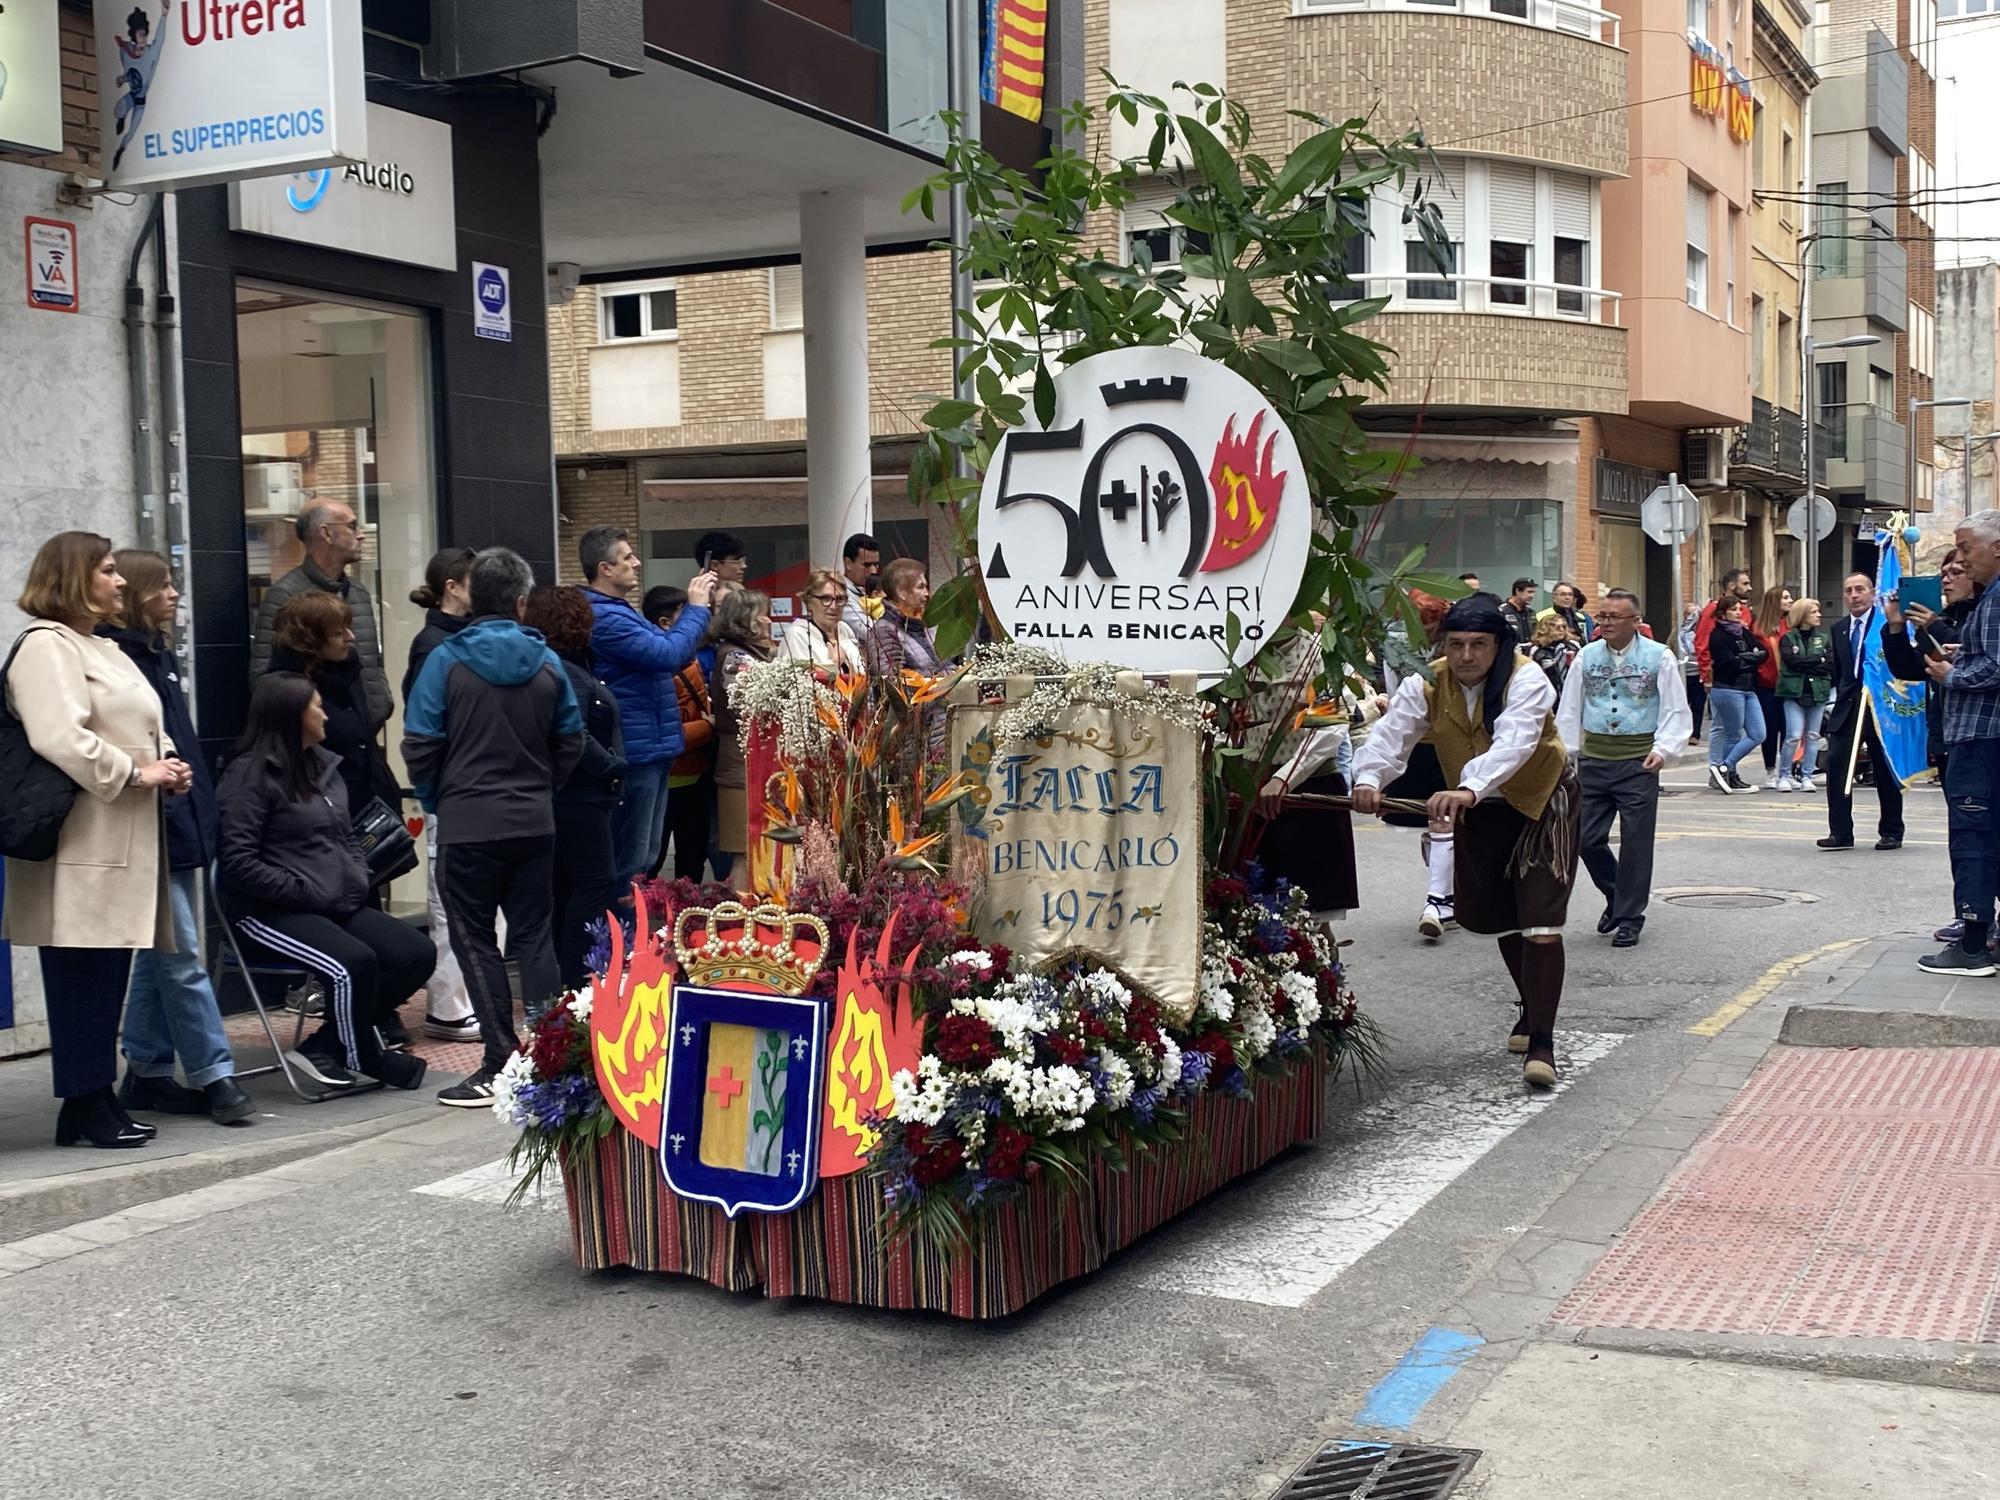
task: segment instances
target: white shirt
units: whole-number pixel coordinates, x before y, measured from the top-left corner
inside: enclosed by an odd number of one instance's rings
[[[843,661],[837,664],[834,659],[834,646],[810,620],[801,619],[794,622],[784,630],[780,653],[782,659],[805,662],[830,671],[864,672],[864,663],[858,643],[844,620],[837,625],[838,645]]]
[[[1661,705],[1652,750],[1668,761],[1687,745],[1693,731],[1693,719],[1686,692],[1684,673],[1678,659],[1669,652],[1663,654],[1654,674]],[[1583,738],[1583,701],[1586,693],[1580,676],[1584,653],[1600,646],[1621,664],[1640,638],[1636,633],[1624,652],[1615,651],[1601,641],[1585,647],[1572,664],[1562,692],[1556,718],[1557,728],[1567,749],[1579,755]]]
[[[1481,803],[1527,764],[1539,744],[1543,725],[1555,704],[1556,690],[1544,672],[1531,666],[1513,671],[1489,750],[1466,763],[1457,786],[1472,792]],[[1380,787],[1403,773],[1411,751],[1430,729],[1423,679],[1411,676],[1399,685],[1387,710],[1355,757],[1354,785]],[[1441,691],[1459,686],[1445,672]],[[1474,706],[1481,690],[1462,690]],[[1496,662],[1495,671],[1512,667],[1512,658]]]

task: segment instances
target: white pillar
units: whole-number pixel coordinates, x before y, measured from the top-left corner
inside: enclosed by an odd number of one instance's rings
[[[806,453],[810,560],[813,566],[838,568],[845,537],[872,528],[865,244],[862,203],[858,193],[802,193],[800,211],[807,437]]]

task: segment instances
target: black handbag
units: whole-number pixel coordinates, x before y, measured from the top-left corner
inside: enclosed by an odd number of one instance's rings
[[[56,855],[63,826],[73,806],[79,787],[67,774],[35,752],[22,722],[5,703],[5,682],[28,631],[24,630],[15,642],[0,672],[0,785],[9,789],[6,797],[0,799],[0,854],[25,861],[47,861]]]
[[[419,863],[414,839],[400,815],[380,798],[372,798],[354,819],[353,832],[368,869],[371,889],[382,886],[414,870]]]

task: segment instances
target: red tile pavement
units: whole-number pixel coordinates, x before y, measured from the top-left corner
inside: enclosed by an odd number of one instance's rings
[[[423,1031],[424,997],[421,991],[398,1012],[412,1038],[408,1051],[428,1063],[427,1083],[433,1077],[442,1085],[477,1070],[483,1054],[480,1044],[442,1041],[426,1037]],[[262,1025],[253,1011],[225,1016],[225,1032],[238,1054],[247,1049],[268,1047]],[[298,1018],[294,1011],[279,1010],[272,1012],[272,1024],[282,1045],[290,1046]],[[306,1019],[304,1033],[309,1036],[322,1024],[317,1016]],[[517,1009],[517,1027],[521,1020]]]
[[[1664,1331],[2000,1342],[2000,1049],[1779,1049],[1555,1315],[1564,1324]]]

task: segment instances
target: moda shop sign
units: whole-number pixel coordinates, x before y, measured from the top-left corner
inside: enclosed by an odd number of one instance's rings
[[[1312,515],[1303,461],[1280,415],[1250,383],[1222,365],[1185,350],[1147,347],[1111,351],[1082,360],[1055,377],[1055,417],[1046,429],[1018,428],[1003,437],[982,485],[978,532],[987,590],[999,622],[1014,639],[1042,644],[1073,660],[1111,660],[1145,673],[1218,670],[1247,661],[1268,644],[1296,600],[1310,546]]]
[[[101,0],[95,7],[105,181],[110,189],[155,191],[232,181],[368,157],[360,5],[346,0]]]
[[[365,160],[232,184],[230,192],[231,227],[239,231],[302,242],[361,255],[444,270],[458,268],[452,129],[448,124],[372,103],[366,109],[369,157]]]

